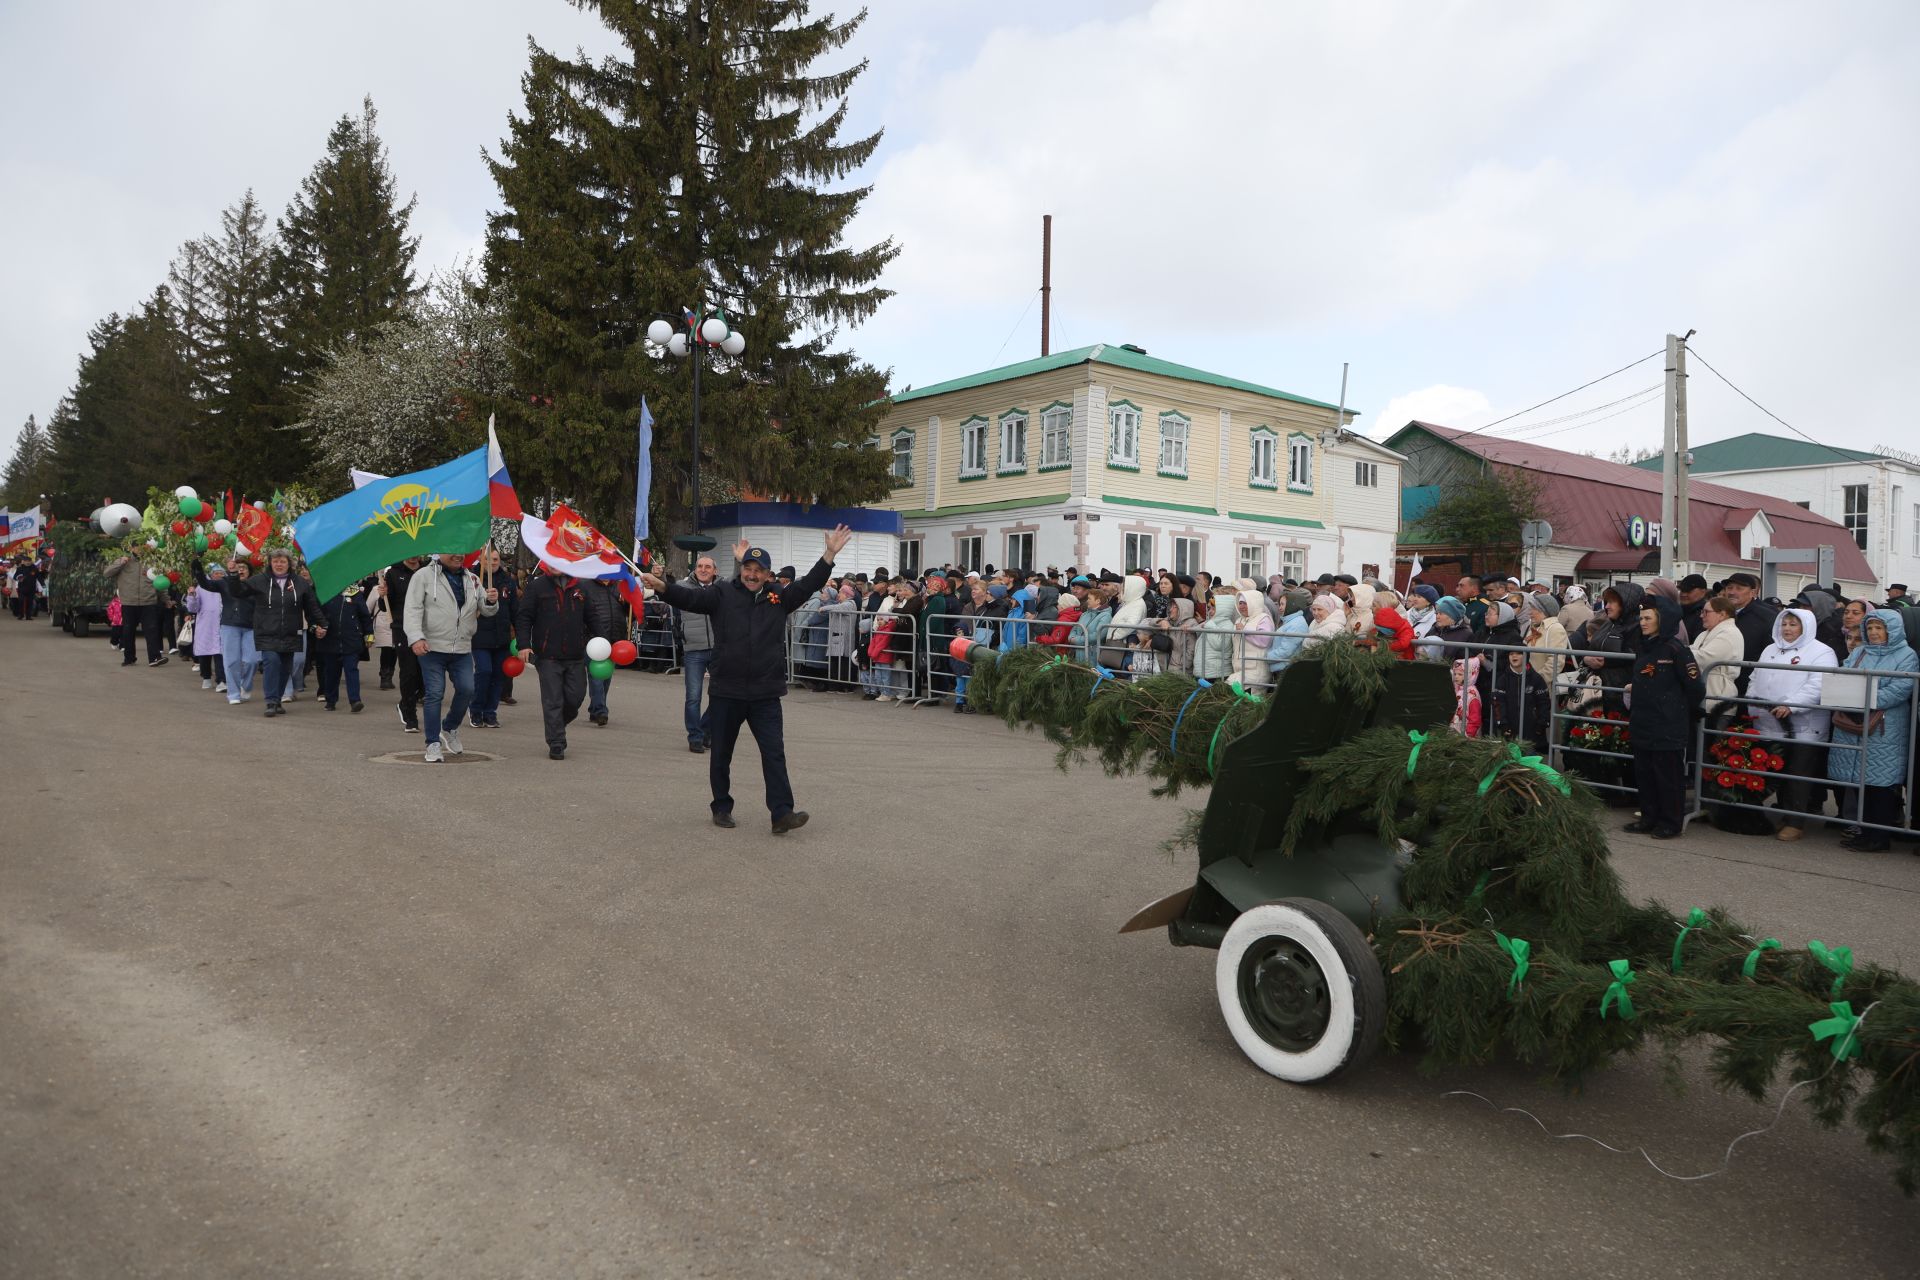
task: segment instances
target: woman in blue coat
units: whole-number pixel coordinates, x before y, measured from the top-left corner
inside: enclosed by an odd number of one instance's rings
[[[1826,776],[1839,786],[1843,816],[1885,827],[1901,826],[1902,790],[1906,777],[1916,682],[1911,673],[1908,677],[1867,680],[1867,707],[1861,712],[1835,712],[1831,742],[1837,746],[1859,746],[1865,740],[1865,751],[1829,750]],[[1849,654],[1843,665],[1850,669],[1920,673],[1920,656],[1909,646],[1898,611],[1882,609],[1869,613],[1862,624],[1863,644]],[[1890,848],[1889,832],[1854,826],[1842,846],[1859,851],[1884,851]],[[1858,805],[1864,776],[1864,817]]]

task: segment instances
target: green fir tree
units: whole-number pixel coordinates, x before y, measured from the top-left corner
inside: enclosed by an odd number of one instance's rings
[[[287,370],[297,395],[324,366],[328,351],[340,348],[364,349],[381,325],[399,315],[416,290],[412,266],[419,240],[407,234],[417,198],[400,204],[385,147],[377,133],[377,111],[368,96],[358,117],[343,115],[330,130],[324,155],[305,179],[278,225],[274,272]]]
[[[7,464],[0,486],[0,504],[18,512],[37,504],[42,494],[50,493],[57,485],[48,435],[38,424],[34,415],[29,415],[16,438],[13,454]]]
[[[298,433],[290,429],[286,359],[276,332],[279,312],[274,279],[275,241],[267,229],[265,214],[250,189],[240,201],[223,212],[221,236],[202,241],[207,277],[206,356],[198,377],[207,418],[206,465],[224,484],[259,494],[306,472],[307,452]]]
[[[868,319],[888,294],[873,283],[897,250],[891,242],[850,248],[844,234],[868,189],[847,182],[873,152],[880,135],[842,140],[846,95],[865,63],[817,73],[813,64],[843,47],[864,18],[814,17],[792,0],[668,0],[644,6],[575,0],[598,16],[626,46],[620,57],[566,59],[534,45],[523,82],[524,106],[490,165],[504,204],[490,219],[487,268],[490,286],[502,288],[525,400],[502,423],[517,478],[530,494],[546,489],[571,498],[608,529],[624,528],[631,514],[636,416],[644,394],[656,417],[654,524],[668,533],[690,527],[690,365],[647,348],[641,337],[651,319],[685,307],[718,306],[748,342],[743,358],[710,362],[703,380],[701,435],[704,500],[740,489],[832,504],[867,502],[888,492],[887,458],[870,448],[886,389],[884,374],[837,347],[842,330]]]

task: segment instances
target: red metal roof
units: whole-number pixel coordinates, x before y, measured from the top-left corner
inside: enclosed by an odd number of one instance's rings
[[[1660,473],[1525,441],[1508,440],[1418,421],[1409,424],[1498,465],[1525,470],[1536,477],[1552,512],[1555,545],[1609,552],[1636,551],[1626,544],[1626,525],[1633,516],[1657,522],[1660,512],[1661,477]],[[1690,555],[1694,560],[1714,564],[1758,566],[1757,560],[1741,557],[1739,535],[1756,511],[1765,513],[1774,531],[1774,546],[1834,546],[1838,577],[1853,582],[1876,583],[1876,576],[1851,535],[1843,526],[1782,499],[1689,478]]]

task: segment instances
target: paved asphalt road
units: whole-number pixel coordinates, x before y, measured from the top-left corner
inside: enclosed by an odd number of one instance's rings
[[[1727,1176],[1690,1184],[1443,1090],[1465,1087],[1692,1172],[1718,1166],[1725,1143],[1772,1111],[1707,1089],[1690,1063],[1676,1097],[1653,1056],[1623,1064],[1566,1097],[1510,1066],[1424,1077],[1392,1055],[1337,1088],[1292,1088],[1261,1075],[1233,1048],[1212,1001],[1212,953],[1114,932],[1130,911],[1191,877],[1156,848],[1179,814],[1136,781],[1055,771],[1044,743],[985,720],[799,693],[785,704],[796,786],[813,824],[777,840],[752,802],[732,833],[706,823],[705,760],[684,751],[677,679],[623,673],[609,729],[579,728],[565,764],[547,761],[529,697],[469,743],[500,758],[433,768],[374,759],[410,745],[385,700],[356,717],[303,700],[275,722],[204,692],[180,667],[119,669],[103,644],[0,618],[0,720],[8,755],[0,862],[0,1273],[8,1277],[1088,1275],[1213,1276],[1914,1276],[1920,1214],[1854,1132],[1818,1130],[1795,1103],[1777,1131],[1742,1145]],[[1719,901],[1784,939],[1820,937],[1920,973],[1920,857],[1848,855],[1823,836],[1793,847],[1701,832],[1676,845],[1617,844],[1630,889],[1677,904]],[[742,795],[759,796],[750,747]]]

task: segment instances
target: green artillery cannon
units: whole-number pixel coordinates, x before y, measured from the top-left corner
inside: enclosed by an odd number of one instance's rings
[[[1382,1038],[1387,1010],[1384,974],[1370,940],[1383,921],[1404,913],[1400,882],[1414,851],[1410,842],[1383,842],[1372,820],[1343,813],[1310,840],[1282,849],[1294,795],[1305,779],[1301,764],[1368,729],[1428,730],[1448,724],[1455,696],[1446,667],[1406,663],[1385,669],[1386,690],[1369,705],[1354,700],[1322,701],[1323,664],[1295,663],[1285,671],[1272,695],[1270,711],[1253,729],[1219,747],[1211,792],[1198,832],[1199,872],[1194,884],[1144,907],[1122,926],[1123,933],[1165,926],[1172,943],[1217,948],[1216,989],[1223,1016],[1237,1044],[1256,1065],[1279,1078],[1302,1083],[1330,1078],[1370,1057]]]
[[[1216,948],[1215,994],[1236,1045],[1261,1069],[1292,1083],[1324,1082],[1361,1063],[1381,1045],[1419,1049],[1431,1066],[1477,1065],[1508,1055],[1568,1081],[1654,1039],[1712,1042],[1711,1074],[1721,1086],[1762,1098],[1783,1070],[1799,1083],[1816,1119],[1830,1126],[1851,1117],[1875,1149],[1893,1153],[1902,1188],[1920,1189],[1920,983],[1816,939],[1788,947],[1711,906],[1678,912],[1628,899],[1611,863],[1605,809],[1590,791],[1517,745],[1450,732],[1455,697],[1448,669],[1336,639],[1289,663],[1269,698],[1171,671],[1135,680],[1036,644],[1001,654],[962,638],[948,652],[971,671],[967,702],[1055,742],[1062,767],[1090,756],[1111,773],[1143,772],[1160,780],[1159,795],[1209,785],[1212,794],[1183,839],[1198,850],[1195,882],[1135,913],[1124,931],[1165,927],[1173,944]]]

